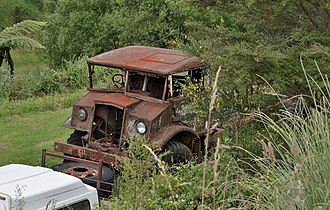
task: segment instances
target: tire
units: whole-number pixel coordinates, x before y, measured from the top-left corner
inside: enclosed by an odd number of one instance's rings
[[[88,133],[84,131],[74,130],[74,131],[67,140],[67,144],[69,144],[79,146],[83,146],[83,142],[82,137],[86,135]],[[63,163],[67,163],[72,162],[72,161],[64,159],[63,162]],[[63,154],[69,156],[71,155],[65,154]]]
[[[88,133],[84,131],[75,130],[70,136],[67,140],[67,143],[70,144],[79,146],[83,146],[82,139],[80,139]]]
[[[94,187],[96,188],[97,187],[98,175],[98,167],[97,165],[81,163],[77,162],[70,162],[66,163],[63,163],[52,167],[53,170],[74,176],[75,176],[81,179],[84,183]],[[111,191],[114,181],[115,175],[115,171],[108,167],[104,166],[103,166],[102,170],[102,174],[101,181],[107,183],[101,183],[101,193],[103,192],[106,195],[110,195],[111,193],[103,191],[102,190]]]
[[[163,151],[165,153],[169,153],[162,157],[162,160],[169,164],[170,165],[172,165],[180,163],[184,163],[192,159],[193,157],[193,155],[189,148],[184,144],[180,142],[176,141],[170,141],[164,146]]]

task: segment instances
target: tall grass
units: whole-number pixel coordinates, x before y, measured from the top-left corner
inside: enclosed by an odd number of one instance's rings
[[[325,107],[324,104],[318,107],[322,110],[313,109],[308,111],[308,117],[304,117],[293,115],[282,115],[282,120],[278,123],[263,114],[261,117],[268,124],[268,128],[278,135],[268,137],[269,142],[274,142],[278,136],[284,140],[286,144],[285,146],[277,145],[273,145],[275,150],[279,155],[279,159],[272,163],[265,161],[261,162],[262,169],[267,172],[267,175],[275,181],[271,184],[269,179],[266,181],[270,188],[270,192],[263,192],[268,199],[264,200],[266,206],[271,206],[275,209],[313,209],[317,208],[326,209],[330,209],[330,152],[329,154],[330,144],[329,111],[329,107]]]
[[[318,89],[321,93],[321,97],[317,98],[315,92],[311,91],[313,102],[312,106],[302,99],[299,107],[300,111],[295,115],[285,112],[279,116],[281,120],[277,121],[263,114],[259,114],[260,118],[265,124],[271,135],[264,139],[270,142],[269,147],[274,147],[275,154],[277,153],[278,159],[275,161],[266,161],[271,159],[267,153],[262,161],[259,161],[263,174],[263,180],[268,188],[257,188],[264,199],[261,200],[261,204],[265,207],[276,209],[330,209],[330,155],[329,151],[330,147],[330,122],[329,118],[330,114],[330,84],[328,78],[319,71],[320,75],[323,79],[323,85],[324,89]],[[314,83],[316,82],[306,74],[306,79],[310,87],[313,85],[320,87],[322,85]],[[278,145],[274,143],[279,138],[285,142],[285,145]]]

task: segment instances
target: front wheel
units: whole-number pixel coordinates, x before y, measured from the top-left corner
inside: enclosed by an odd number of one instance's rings
[[[189,148],[184,144],[180,142],[176,141],[170,141],[164,146],[163,151],[165,154],[162,158],[162,160],[170,165],[172,165],[180,163],[184,163],[191,160],[193,157],[193,155]]]
[[[84,145],[83,142],[82,137],[86,135],[88,133],[84,131],[74,130],[74,131],[67,140],[67,144],[69,144],[78,146],[82,146]],[[63,163],[71,162],[71,161],[65,159],[64,158]],[[63,154],[69,156],[71,155],[65,154]]]
[[[86,135],[88,133],[84,131],[75,130],[70,136],[67,140],[67,143],[70,144],[78,146],[83,146],[83,142],[82,137]]]

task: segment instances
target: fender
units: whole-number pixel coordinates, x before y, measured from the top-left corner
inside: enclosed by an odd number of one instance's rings
[[[63,127],[71,128],[75,128],[71,125],[72,116],[71,114],[63,123]]]
[[[155,134],[150,137],[150,141],[153,142],[159,142],[160,149],[161,148],[162,148],[166,145],[168,141],[173,140],[178,141],[186,145],[191,149],[193,153],[198,154],[200,153],[201,148],[201,144],[200,139],[197,133],[191,128],[183,125],[173,124],[171,125],[165,126],[159,129]]]

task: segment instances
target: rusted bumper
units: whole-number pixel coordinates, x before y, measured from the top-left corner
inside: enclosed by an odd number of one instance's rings
[[[97,188],[99,191],[106,191],[101,189],[102,179],[102,169],[104,164],[114,166],[121,166],[121,157],[117,155],[107,153],[89,148],[55,142],[54,145],[54,151],[48,151],[45,149],[42,150],[41,166],[45,168],[46,162],[46,157],[48,156],[76,162],[95,165],[98,166],[97,174],[99,174],[97,182]],[[77,177],[84,177],[78,174],[77,173]],[[58,152],[66,154],[58,154]],[[89,170],[86,170],[86,173],[89,172]],[[70,174],[76,176],[72,173],[68,173]],[[84,178],[87,179],[89,178]],[[110,183],[105,183],[108,184]]]

